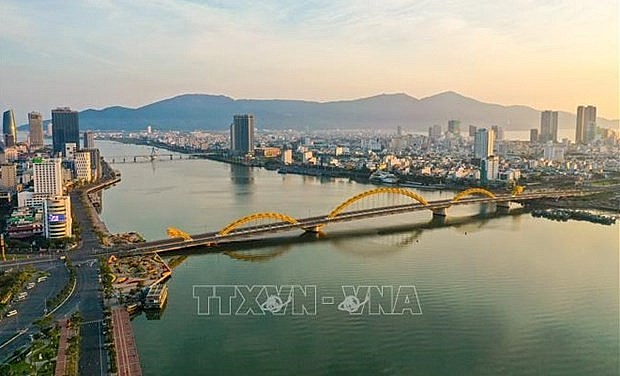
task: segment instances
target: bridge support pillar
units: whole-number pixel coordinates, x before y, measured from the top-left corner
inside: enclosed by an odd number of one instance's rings
[[[445,225],[447,221],[447,216],[436,216],[434,214],[430,222],[434,225]]]
[[[444,218],[445,217],[447,216],[447,208],[438,208],[436,209],[432,209],[433,214],[433,218],[440,217]]]
[[[323,226],[315,226],[311,227],[307,227],[303,228],[304,232],[307,233],[311,233],[318,234],[323,232],[322,229]]]
[[[498,213],[503,213],[505,214],[509,212],[510,210],[510,203],[509,201],[507,202],[500,202],[496,204],[496,209]]]

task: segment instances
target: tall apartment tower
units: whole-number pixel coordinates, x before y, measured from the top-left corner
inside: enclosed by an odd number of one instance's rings
[[[596,127],[596,107],[589,105],[587,106],[578,106],[577,111],[576,126],[576,130],[575,143],[585,144],[593,140],[594,138]]]
[[[3,113],[3,139],[5,147],[10,147],[15,145],[16,141],[16,125],[13,110],[9,109]]]
[[[488,157],[493,155],[493,148],[495,139],[495,135],[493,129],[482,128],[477,130],[474,139],[474,158],[480,159],[484,159]]]
[[[254,149],[254,116],[250,114],[243,115],[234,115],[233,122],[230,127],[230,133],[231,151],[235,154],[245,155],[253,153]]]
[[[50,160],[34,159],[33,164],[34,194],[40,193],[55,196],[59,196],[63,194],[63,183],[62,174],[61,159],[48,159]]]
[[[29,113],[28,112],[30,145],[33,150],[35,150],[44,146],[42,116],[39,112],[34,111]]]
[[[460,135],[460,121],[458,120],[449,120],[448,123],[448,132],[453,134],[456,135]]]
[[[94,139],[94,135],[92,131],[85,131],[83,135],[83,145],[84,149],[94,149],[95,147]]]
[[[0,165],[0,186],[10,189],[15,189],[17,185],[17,165],[10,163],[4,163]]]
[[[92,180],[91,154],[89,150],[85,150],[74,153],[74,166],[77,179],[83,181],[87,182],[91,182]]]
[[[558,128],[558,112],[546,110],[546,111],[541,112],[541,118],[539,138],[540,142],[545,143],[551,141],[555,143],[557,142]]]
[[[52,131],[53,143],[53,152],[55,155],[64,151],[65,145],[67,143],[75,143],[79,151],[80,138],[79,125],[79,116],[77,111],[72,110],[68,107],[63,107],[52,110],[52,119],[53,127]]]

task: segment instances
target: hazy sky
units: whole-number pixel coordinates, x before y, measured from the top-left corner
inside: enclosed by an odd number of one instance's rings
[[[19,122],[26,122],[26,112],[35,109],[49,116],[51,107],[66,105],[79,109],[117,105],[134,107],[177,94],[195,92],[227,95],[237,98],[284,98],[326,101],[400,92],[423,98],[449,89],[488,102],[504,104],[525,104],[540,109],[556,109],[574,112],[578,104],[596,104],[600,116],[618,119],[619,19],[618,0],[504,0],[482,1],[432,0],[419,1],[321,0],[317,1],[267,0],[248,2],[232,0],[198,1],[146,0],[39,1],[0,1],[0,108],[14,107]]]

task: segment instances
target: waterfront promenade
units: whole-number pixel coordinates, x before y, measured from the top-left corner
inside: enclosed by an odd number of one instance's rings
[[[116,355],[117,376],[138,376],[142,375],[137,349],[130,322],[129,314],[124,306],[117,306],[112,309],[112,323],[113,327],[114,343]]]

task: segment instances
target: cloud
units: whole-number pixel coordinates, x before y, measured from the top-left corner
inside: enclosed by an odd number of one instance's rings
[[[267,0],[253,3],[243,1],[95,0],[48,5],[44,2],[3,1],[1,5],[0,41],[3,46],[3,58],[0,62],[1,100],[23,108],[41,107],[51,102],[48,98],[80,108],[115,104],[139,105],[155,99],[184,92],[215,92],[241,97],[286,97],[323,100],[395,91],[421,96],[449,89],[490,100],[537,105],[573,110],[580,93],[589,93],[582,101],[601,103],[601,113],[617,113],[617,98],[618,34],[618,4],[611,0],[592,2],[557,1],[535,2],[524,0],[500,1],[408,1],[372,2],[348,0],[300,2]],[[587,76],[596,76],[596,88],[587,88]],[[549,82],[545,89],[535,85],[537,81]],[[24,89],[33,86],[40,88],[36,94]],[[566,81],[579,83],[567,89]]]

